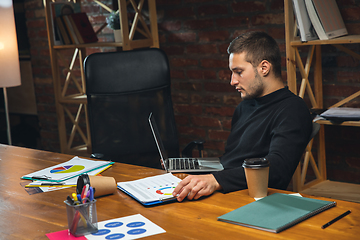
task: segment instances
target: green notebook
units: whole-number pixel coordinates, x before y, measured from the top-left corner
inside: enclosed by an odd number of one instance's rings
[[[234,210],[217,218],[218,220],[244,226],[277,233],[286,229],[310,217],[319,213],[336,205],[336,202],[308,198],[278,193],[273,194]]]

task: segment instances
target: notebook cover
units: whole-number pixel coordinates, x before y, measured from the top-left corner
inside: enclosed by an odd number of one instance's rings
[[[317,12],[326,35],[330,39],[348,34],[347,30],[336,2],[335,0],[312,0]]]
[[[96,33],[95,33],[91,24],[86,13],[82,12],[80,13],[75,13],[70,15],[70,16],[73,20],[75,25],[76,25],[77,29],[81,35],[84,43],[88,43],[97,42],[98,40]]]
[[[277,233],[282,231],[310,217],[336,205],[336,202],[308,198],[279,193],[275,193],[259,200],[251,203],[218,217],[218,220],[243,226],[262,230]]]
[[[68,18],[71,24],[75,34],[80,44],[83,44],[84,42],[84,41],[81,34],[80,33],[72,17],[71,18],[71,14]]]

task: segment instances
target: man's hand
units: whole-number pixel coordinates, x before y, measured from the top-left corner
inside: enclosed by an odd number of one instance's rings
[[[197,199],[203,196],[211,195],[214,191],[219,190],[221,190],[221,187],[212,174],[209,174],[205,175],[190,175],[188,176],[180,182],[174,190],[172,194],[177,197],[177,199],[180,203],[186,196],[189,200],[196,199]]]

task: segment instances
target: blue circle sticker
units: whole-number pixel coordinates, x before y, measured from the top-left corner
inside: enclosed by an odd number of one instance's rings
[[[105,224],[105,227],[109,228],[113,228],[122,226],[124,224],[121,222],[112,222]]]
[[[115,233],[117,234],[112,234],[105,237],[105,239],[112,239],[110,240],[115,239],[120,239],[124,237],[125,237],[125,235],[121,233]]]
[[[135,235],[142,234],[146,232],[146,229],[131,229],[133,230],[129,230],[127,233],[131,235]]]
[[[98,232],[91,234],[94,235],[104,235],[110,233],[111,231],[107,229],[99,229]]]
[[[140,227],[145,225],[145,223],[143,222],[131,222],[133,223],[129,223],[125,226],[133,228],[134,227]]]

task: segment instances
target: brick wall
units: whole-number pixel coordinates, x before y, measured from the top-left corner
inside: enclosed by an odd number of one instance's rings
[[[172,91],[175,111],[181,143],[184,144],[190,140],[198,137],[205,138],[205,155],[214,156],[220,156],[223,152],[231,125],[231,119],[234,109],[241,100],[239,95],[229,83],[231,73],[228,67],[228,55],[226,51],[230,41],[238,35],[250,29],[267,31],[276,39],[284,50],[284,23],[283,0],[273,1],[175,1],[157,0],[157,6],[158,12],[161,17],[159,23],[159,35],[161,48],[167,52],[170,60],[172,75]]]
[[[256,1],[246,0],[229,1],[223,0],[157,0],[158,21],[160,46],[168,55],[170,61],[172,81],[172,91],[177,124],[180,135],[181,148],[191,140],[197,138],[202,138],[206,140],[205,149],[205,155],[212,156],[218,156],[222,154],[230,131],[231,117],[235,107],[241,100],[237,92],[229,85],[230,77],[226,49],[230,41],[239,34],[251,30],[259,30],[266,31],[276,39],[280,46],[283,58],[283,78],[286,82],[285,53],[285,36],[283,0],[260,0]],[[56,110],[54,101],[52,80],[44,13],[42,0],[25,0],[26,7],[27,23],[31,46],[31,54],[39,116],[41,126],[42,148],[51,151],[60,151],[58,139]],[[335,180],[360,183],[360,161],[359,140],[360,128],[346,127],[326,126],[326,133],[328,178]],[[324,107],[330,106],[336,101],[360,89],[360,75],[359,62],[351,57],[340,52],[332,46],[323,46]],[[338,3],[350,34],[360,34],[360,19],[359,12],[360,0],[343,0]],[[95,27],[103,20],[103,10],[90,0],[82,1],[84,11],[88,12]],[[105,32],[99,39],[105,42],[109,37]],[[87,54],[98,51],[105,51],[102,49],[88,49]],[[359,44],[349,46],[359,53]],[[355,101],[350,105],[360,107],[359,101]],[[111,0],[102,2],[110,5]],[[307,53],[305,47],[302,53]]]

